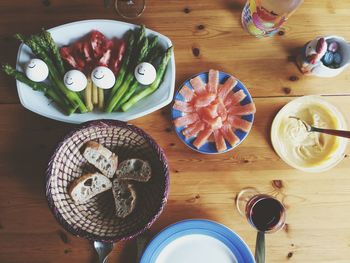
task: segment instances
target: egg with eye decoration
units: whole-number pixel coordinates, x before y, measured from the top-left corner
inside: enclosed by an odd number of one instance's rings
[[[98,87],[102,89],[109,89],[113,87],[115,83],[115,76],[113,72],[108,68],[103,66],[98,66],[92,71],[91,76],[92,82]]]
[[[86,77],[81,71],[77,70],[71,70],[67,72],[66,72],[64,76],[64,83],[67,88],[72,91],[77,92],[81,91],[85,89],[87,85],[87,79]]]
[[[39,59],[35,58],[33,59],[32,59],[26,64],[25,69],[25,73],[27,77],[31,80],[35,82],[41,82],[45,80],[48,77],[49,71],[48,67],[45,62]]]
[[[155,81],[156,77],[156,71],[155,67],[151,64],[146,62],[142,62],[136,67],[134,73],[135,77],[140,84],[145,85],[149,85]]]

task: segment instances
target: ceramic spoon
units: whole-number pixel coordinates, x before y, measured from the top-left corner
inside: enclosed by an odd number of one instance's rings
[[[340,130],[329,129],[319,128],[312,126],[307,123],[299,118],[294,116],[290,116],[289,118],[293,118],[298,120],[302,122],[308,132],[318,132],[327,134],[341,137],[350,138],[350,131]]]

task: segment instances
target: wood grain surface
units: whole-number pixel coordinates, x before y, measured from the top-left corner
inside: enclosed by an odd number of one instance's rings
[[[176,60],[176,80],[177,86],[194,73],[215,68],[234,74],[249,88],[257,107],[254,126],[249,136],[237,149],[225,154],[213,156],[205,156],[190,150],[176,137],[170,121],[170,109],[166,108],[131,122],[145,130],[163,147],[169,160],[171,172],[171,182],[169,200],[165,210],[151,230],[151,236],[157,233],[164,227],[179,220],[191,218],[206,218],[225,224],[240,235],[254,251],[256,231],[239,215],[234,206],[235,197],[242,188],[252,186],[265,193],[273,194],[283,201],[287,209],[287,227],[282,231],[267,236],[267,263],[293,262],[343,263],[350,262],[350,157],[349,148],[342,161],[335,169],[319,174],[307,174],[290,168],[274,153],[269,137],[271,122],[280,108],[295,97],[308,94],[327,94],[326,98],[338,106],[349,122],[350,99],[349,94],[350,69],[333,79],[325,79],[302,76],[294,63],[295,55],[303,44],[319,35],[334,34],[350,39],[349,0],[339,1],[325,0],[315,1],[307,0],[289,20],[279,34],[272,38],[258,40],[246,34],[240,27],[240,15],[244,1],[219,0],[215,1],[148,0],[145,13],[134,23],[143,23],[148,27],[170,37],[174,43]],[[27,111],[19,104],[14,81],[0,73],[0,263],[96,262],[97,258],[89,242],[71,235],[62,229],[48,209],[44,193],[44,173],[48,160],[56,145],[73,126],[44,118]],[[0,61],[15,64],[18,43],[10,37],[15,33],[31,34],[39,31],[42,26],[48,28],[77,20],[98,18],[122,20],[112,8],[104,9],[102,0],[78,0],[62,1],[56,0],[18,1],[2,0],[0,4]],[[118,243],[108,262],[135,263],[136,246],[134,241]]]

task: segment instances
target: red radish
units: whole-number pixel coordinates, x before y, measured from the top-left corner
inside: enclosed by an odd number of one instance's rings
[[[195,122],[199,120],[199,117],[197,113],[190,113],[176,119],[174,121],[175,126],[178,127],[186,126]]]
[[[114,53],[113,51],[112,57],[110,61],[109,67],[112,71],[116,75],[119,71],[121,64],[122,59],[124,55],[126,48],[126,42],[124,39],[120,41],[117,48],[114,48]]]
[[[233,114],[234,115],[245,115],[252,114],[256,112],[255,104],[252,101],[251,103],[243,105],[234,105],[229,107],[229,113]]]
[[[125,40],[120,41],[118,45],[116,46],[113,41],[108,39],[100,32],[95,30],[91,32],[88,36],[74,43],[69,46],[63,47],[60,50],[61,57],[73,68],[82,71],[86,74],[89,75],[94,68],[98,66],[102,66],[109,67],[115,75],[118,73],[125,50]]]
[[[77,67],[83,69],[84,69],[87,63],[86,62],[84,58],[83,43],[78,41],[79,42],[74,43],[71,50],[72,50],[75,60],[77,63]]]
[[[224,84],[219,87],[218,94],[219,100],[220,98],[223,102],[225,100],[226,96],[230,93],[237,83],[237,81],[234,77],[230,76],[225,82]]]
[[[198,149],[204,145],[205,144],[212,133],[213,132],[211,128],[206,128],[198,134],[197,138],[194,140],[193,145]]]
[[[316,44],[316,46],[314,52],[308,54],[306,58],[306,59],[309,63],[314,64],[318,63],[327,51],[327,43],[325,39],[326,38],[319,38]],[[317,53],[314,53],[315,52]]]
[[[246,95],[242,89],[240,89],[240,90],[234,93],[232,93],[232,92],[228,94],[224,101],[224,103],[226,107],[231,105],[235,105],[239,103],[240,102],[245,99]]]
[[[181,101],[179,100],[175,100],[175,104],[174,102],[173,108],[182,112],[186,113],[190,113],[195,111],[194,107],[190,103]]]
[[[243,119],[240,118],[240,117],[232,115],[229,115],[227,121],[231,126],[232,128],[239,129],[243,131],[248,132],[250,129],[252,125],[252,123]]]
[[[312,54],[307,57],[307,61],[312,64],[314,64],[318,61],[319,57],[317,53],[313,53],[315,54]]]
[[[107,38],[100,32],[96,30],[93,30],[90,34],[90,42],[93,52],[95,58],[98,59],[101,57],[106,50],[106,46]]]
[[[213,135],[214,133],[214,137],[216,148],[218,152],[222,152],[226,150],[227,149],[224,137],[223,136],[220,131],[221,130],[214,130]]]
[[[67,63],[73,68],[78,68],[78,65],[75,59],[72,55],[71,52],[70,47],[64,47],[60,48],[60,54],[63,60]]]
[[[216,95],[219,82],[219,71],[217,70],[210,69],[208,75],[208,89],[209,93],[214,93]]]
[[[192,100],[194,96],[194,91],[190,88],[188,86],[184,85],[179,92],[186,102],[188,102]]]
[[[232,129],[233,128],[228,125],[224,125],[220,130],[222,134],[225,139],[232,147],[238,143],[239,142],[239,138],[236,136],[232,130]]]
[[[199,77],[201,76],[198,76],[190,80],[190,84],[191,84],[196,94],[199,95],[205,92],[206,91],[205,84],[201,78]]]
[[[100,66],[108,67],[112,53],[112,49],[109,49],[105,51],[100,59],[98,60],[97,65]]]
[[[108,67],[112,53],[112,52],[114,45],[113,41],[106,39],[106,41],[105,41],[101,57],[98,60],[98,66],[103,66]]]
[[[88,62],[92,61],[93,57],[93,53],[90,45],[88,41],[83,41],[83,52],[85,60]]]
[[[327,44],[325,38],[320,38],[317,43],[316,46],[316,52],[319,54],[324,53],[327,49]]]

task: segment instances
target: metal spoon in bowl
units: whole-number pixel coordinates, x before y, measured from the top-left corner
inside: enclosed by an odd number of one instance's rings
[[[307,132],[318,132],[327,134],[341,137],[350,138],[350,131],[340,130],[329,129],[319,128],[309,125],[309,124],[302,120],[298,117],[293,116],[289,116],[289,118],[292,118],[297,119],[297,120],[302,122],[305,127]]]
[[[97,241],[94,241],[94,246],[99,258],[99,263],[107,263],[107,260],[108,256],[113,249],[114,245],[114,243],[109,243]]]

